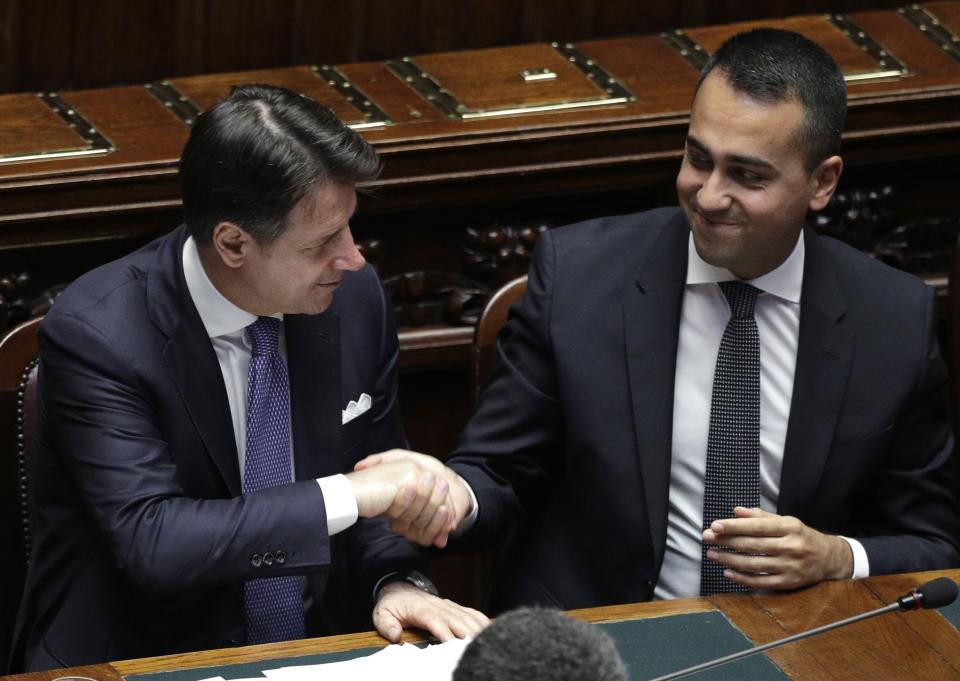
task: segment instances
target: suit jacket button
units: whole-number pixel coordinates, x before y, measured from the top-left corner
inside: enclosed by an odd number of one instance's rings
[[[267,566],[271,566],[274,561],[274,555],[268,551],[263,554],[263,564]]]
[[[277,550],[274,555],[275,560],[278,565],[284,565],[286,557],[284,552],[280,550]]]
[[[260,554],[254,553],[251,558],[251,565],[256,568],[258,568],[261,566],[263,559]]]

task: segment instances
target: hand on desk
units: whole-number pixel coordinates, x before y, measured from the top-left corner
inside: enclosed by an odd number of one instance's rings
[[[769,513],[758,508],[735,507],[734,518],[715,521],[703,534],[703,542],[731,548],[750,555],[742,555],[712,548],[708,550],[707,557],[728,567],[724,574],[730,579],[753,589],[789,590],[829,579],[847,579],[853,574],[853,554],[847,542],[837,536],[824,534],[807,526],[796,518]]]
[[[425,630],[441,642],[457,638],[473,637],[489,624],[488,618],[481,612],[429,594],[406,582],[398,581],[386,585],[380,591],[378,600],[373,612],[373,623],[379,634],[394,643],[399,640],[402,629],[411,627]]]
[[[386,452],[369,456],[356,464],[354,472],[346,475],[354,487],[360,517],[371,517],[383,515],[390,521],[391,529],[422,545],[434,545],[441,549],[446,545],[449,534],[470,509],[469,495],[458,475],[433,457],[405,450],[395,449]]]

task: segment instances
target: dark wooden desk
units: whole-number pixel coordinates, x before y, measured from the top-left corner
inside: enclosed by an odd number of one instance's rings
[[[769,652],[769,657],[790,679],[805,680],[841,679],[845,681],[897,679],[960,679],[960,632],[946,619],[934,611],[888,614]],[[611,622],[719,610],[754,643],[763,643],[888,604],[914,587],[941,575],[960,581],[960,569],[946,571],[875,577],[858,581],[827,582],[795,593],[764,595],[732,595],[584,609],[569,612],[575,618],[593,622]],[[125,675],[248,662],[385,645],[385,641],[372,632],[290,642],[123,661],[64,670],[56,670],[5,677],[22,681],[49,681],[67,675],[85,676],[97,681],[120,681]],[[408,632],[403,640],[421,640]]]

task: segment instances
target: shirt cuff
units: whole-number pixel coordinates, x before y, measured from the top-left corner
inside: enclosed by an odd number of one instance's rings
[[[458,476],[468,492],[470,497],[471,507],[469,512],[460,522],[450,535],[457,538],[474,526],[477,520],[479,512],[477,499],[474,492],[469,484],[460,476]]]
[[[862,544],[857,540],[841,536],[840,538],[847,542],[851,549],[853,556],[853,570],[852,579],[858,579],[870,576],[869,561],[867,554]]]
[[[390,572],[379,579],[374,586],[372,595],[374,604],[378,603],[379,594],[382,587],[394,581],[401,579],[399,572]]]
[[[352,484],[342,473],[317,479],[323,495],[326,514],[328,533],[331,537],[355,524],[358,518],[358,508]]]

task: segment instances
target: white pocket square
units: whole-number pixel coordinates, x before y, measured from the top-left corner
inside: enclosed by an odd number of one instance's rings
[[[347,404],[346,408],[342,410],[342,425],[346,424],[358,416],[370,409],[372,402],[371,396],[363,392],[357,400],[352,400]]]

